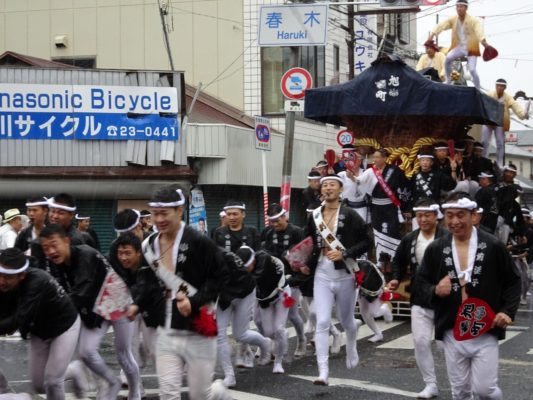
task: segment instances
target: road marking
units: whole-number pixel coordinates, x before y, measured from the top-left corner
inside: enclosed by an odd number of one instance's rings
[[[526,353],[529,355],[533,355],[533,348],[532,348]]]
[[[373,392],[392,394],[412,398],[417,398],[418,393],[403,390],[379,384],[377,384],[367,381],[354,380],[350,379],[333,378],[329,378],[329,386],[347,386],[356,388],[361,390]],[[294,375],[288,375],[291,377],[304,380],[314,381],[315,377],[308,376]]]
[[[414,349],[413,338],[412,334],[409,334],[405,335],[378,346],[378,348],[383,349],[401,349],[412,350]]]
[[[533,362],[529,361],[523,361],[511,359],[499,359],[499,363],[502,364],[506,365],[523,366],[533,366]]]
[[[272,397],[270,397],[244,392],[232,390],[230,388],[230,393],[232,396],[234,400],[280,400],[280,399]]]

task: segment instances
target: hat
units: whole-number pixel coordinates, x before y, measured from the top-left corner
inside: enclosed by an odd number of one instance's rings
[[[113,227],[117,233],[129,232],[136,228],[140,221],[141,215],[138,210],[132,209],[124,209],[116,214],[113,220]]]
[[[507,81],[505,79],[499,78],[501,79],[497,79],[495,83],[497,85],[502,85],[507,86]]]
[[[428,48],[433,48],[437,53],[439,50],[439,49],[437,45],[435,44],[434,40],[427,40],[424,44],[424,46]]]
[[[19,210],[20,209],[15,208],[14,209],[10,209],[5,212],[3,218],[3,222],[4,224],[9,222],[15,218],[17,217],[21,217],[22,215]]]
[[[313,170],[308,173],[307,179],[312,180],[319,180],[322,176],[318,171],[314,170]]]
[[[343,180],[338,176],[334,174],[330,174],[325,176],[324,176],[320,179],[320,183],[323,184],[325,181],[330,180],[335,180],[335,181],[339,182],[340,186],[343,186]]]
[[[456,5],[463,5],[468,6],[468,0],[457,0],[456,3]]]
[[[489,171],[484,171],[486,172],[481,172],[478,176],[478,178],[492,178],[490,179],[494,178],[494,175]]]

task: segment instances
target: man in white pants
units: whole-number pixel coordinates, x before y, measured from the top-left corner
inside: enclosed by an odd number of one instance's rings
[[[446,57],[445,64],[446,83],[450,83],[451,79],[451,66],[452,62],[461,57],[467,57],[468,61],[468,67],[475,87],[480,89],[480,81],[476,69],[477,57],[481,55],[479,45],[481,43],[486,47],[488,46],[482,25],[478,19],[467,14],[468,0],[457,0],[456,5],[457,15],[449,18],[439,24],[434,28],[429,36],[428,41],[439,35],[442,31],[452,29],[452,42],[448,53]]]
[[[484,125],[482,129],[483,157],[488,157],[489,151],[490,139],[493,132],[494,132],[496,143],[496,161],[500,167],[504,167],[505,139],[505,132],[509,131],[510,127],[510,114],[509,109],[512,109],[517,116],[521,119],[525,119],[529,118],[527,113],[512,96],[505,92],[507,85],[507,81],[504,79],[498,79],[495,84],[495,90],[488,93],[488,95],[496,100],[504,106],[504,113],[503,126],[494,126]]]
[[[453,400],[469,400],[474,397],[483,400],[493,399],[498,400],[503,398],[502,392],[498,385],[498,340],[504,339],[507,326],[512,323],[520,300],[520,276],[505,246],[496,237],[473,226],[473,217],[478,205],[463,193],[454,193],[447,198],[442,206],[450,235],[446,235],[432,242],[427,248],[421,265],[416,277],[417,293],[421,295],[423,300],[434,304],[435,316],[435,339],[443,341],[447,369]]]
[[[419,228],[404,237],[399,246],[392,262],[393,278],[388,285],[390,290],[396,290],[409,269],[411,277],[410,289],[411,315],[411,324],[414,346],[415,358],[426,387],[416,396],[419,398],[428,399],[438,395],[438,389],[433,356],[431,348],[434,320],[434,312],[431,305],[424,302],[422,297],[418,293],[416,282],[416,275],[417,269],[422,260],[427,246],[434,240],[444,235],[445,231],[438,227],[439,206],[434,200],[425,198],[418,201],[413,209]]]

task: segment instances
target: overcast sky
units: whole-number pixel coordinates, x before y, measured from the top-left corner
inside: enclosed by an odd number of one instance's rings
[[[498,50],[499,57],[486,63],[480,56],[477,68],[480,78],[482,88],[493,89],[495,80],[502,77],[508,81],[507,92],[512,95],[519,90],[524,90],[529,97],[533,97],[533,0],[471,0],[468,11],[472,16],[483,17],[482,21],[484,26],[487,42]],[[417,42],[419,52],[424,52],[423,44],[436,23],[438,14],[440,22],[455,13],[455,0],[449,0],[446,5],[433,7],[422,7],[422,11],[417,15]],[[450,31],[445,31],[439,35],[439,46],[448,46],[451,41]],[[512,129],[530,129],[513,122]],[[525,121],[533,127],[533,120]]]

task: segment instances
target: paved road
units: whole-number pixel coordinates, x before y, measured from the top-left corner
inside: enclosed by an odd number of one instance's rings
[[[405,319],[388,324],[379,322],[385,333],[383,342],[373,345],[366,340],[372,335],[366,326],[361,327],[358,336],[358,346],[361,360],[359,366],[353,370],[346,370],[344,363],[344,347],[339,355],[330,358],[330,387],[316,387],[309,382],[317,375],[315,360],[310,347],[307,355],[297,359],[289,360],[284,364],[286,375],[273,375],[269,366],[237,370],[237,387],[232,392],[234,399],[252,400],[341,399],[398,399],[415,398],[416,393],[423,388],[423,382],[416,368],[412,347],[409,323]],[[522,305],[513,326],[509,330],[507,339],[500,344],[500,385],[504,392],[504,398],[519,400],[529,400],[533,398],[533,337],[531,333],[533,329],[533,301],[530,297],[529,305]],[[18,338],[8,339],[0,339],[0,366],[10,381],[12,388],[18,391],[28,390],[28,382],[26,348],[25,343]],[[450,389],[446,376],[443,355],[436,343],[434,347],[440,391],[439,400],[451,399]],[[153,367],[142,369],[143,379],[149,399],[157,399],[157,382]],[[106,338],[103,348],[103,352],[110,365],[118,370],[117,364],[114,358],[110,333]],[[291,328],[290,347],[293,351],[295,344],[294,333]],[[75,398],[70,394],[68,399]]]

